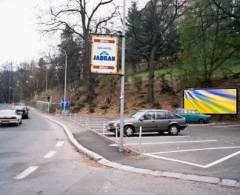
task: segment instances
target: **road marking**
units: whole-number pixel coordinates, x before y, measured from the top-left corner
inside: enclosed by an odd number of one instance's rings
[[[174,144],[189,143],[200,143],[213,142],[217,142],[217,140],[197,140],[193,141],[175,141],[159,142],[153,142],[141,143],[141,145],[153,145],[168,144]],[[123,145],[127,146],[130,146],[139,145],[139,143],[127,143]],[[117,146],[117,144],[111,144],[108,146]]]
[[[238,152],[233,153],[222,158],[205,165],[197,164],[198,163],[193,163],[186,161],[179,160],[175,159],[162,156],[158,156],[153,154],[145,153],[143,155],[159,159],[161,159],[169,161],[176,162],[184,164],[193,166],[203,168],[209,168],[216,165],[221,163],[240,154],[240,151],[236,151]]]
[[[224,157],[220,159],[208,164],[209,165],[205,165],[205,168],[208,168],[218,164],[227,160],[239,154],[240,154],[240,151],[234,153]]]
[[[180,163],[189,165],[202,168],[206,168],[204,167],[206,166],[202,165],[196,163],[193,163],[185,161],[175,159],[171,158],[164,157],[162,156],[158,156],[150,154],[144,154],[144,155],[155,158],[160,159],[171,161]]]
[[[192,149],[180,150],[166,151],[162,152],[146,153],[147,154],[162,154],[175,153],[188,152],[197,151],[212,150],[228,149],[235,149],[240,148],[240,146],[233,146],[231,147],[220,147],[210,148],[206,148]]]
[[[62,147],[64,145],[64,141],[59,141],[56,143],[56,147]]]
[[[44,157],[45,159],[53,157],[56,153],[56,151],[49,151]]]
[[[149,135],[151,134],[146,133],[142,133],[142,135],[146,135],[148,136],[143,136],[142,139],[146,140],[147,139],[151,139],[155,138],[158,139],[173,138],[171,139],[180,138],[188,138],[192,136],[183,136],[181,135],[173,137],[172,135],[167,135],[159,136],[159,134],[154,134],[150,136]],[[136,135],[138,136],[130,137],[125,137],[131,139],[137,138],[135,139],[139,139],[139,134],[137,133]]]
[[[35,171],[40,167],[37,166],[32,166],[26,169],[14,178],[14,179],[19,180],[23,179]]]
[[[240,125],[224,125],[220,126],[212,126],[215,128],[230,127],[240,127]]]
[[[98,133],[101,135],[110,135],[114,136],[114,134],[109,132],[110,133]]]

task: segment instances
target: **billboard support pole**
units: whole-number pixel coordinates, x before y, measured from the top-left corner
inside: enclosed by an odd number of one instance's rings
[[[68,59],[66,58],[68,58],[66,50],[62,48],[58,48],[63,51],[65,56],[65,64],[64,79],[64,106],[63,104],[64,108],[64,113],[66,113],[66,104],[67,90],[67,65],[68,67],[67,61]]]
[[[123,152],[123,142],[124,124],[124,96],[125,78],[125,39],[126,21],[126,0],[123,0],[123,22],[122,39],[122,49],[121,72],[121,84],[120,107],[120,130],[119,147],[119,152]]]

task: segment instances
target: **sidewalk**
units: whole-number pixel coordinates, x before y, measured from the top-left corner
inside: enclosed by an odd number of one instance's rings
[[[52,117],[52,119],[58,122],[59,125],[68,129],[72,134],[74,138],[80,145],[87,149],[84,153],[88,150],[91,154],[91,151],[95,153],[100,156],[96,159],[100,163],[107,165],[107,166],[121,169],[127,171],[136,172],[134,173],[150,174],[155,176],[166,177],[195,181],[215,184],[230,187],[240,187],[240,178],[235,175],[230,175],[226,173],[220,173],[214,169],[193,169],[189,170],[187,165],[178,164],[171,162],[157,159],[149,157],[127,150],[121,154],[118,150],[118,147],[110,147],[109,145],[114,143],[110,140],[103,137],[76,122],[75,122],[69,118],[58,116]],[[75,147],[77,146],[70,140]]]

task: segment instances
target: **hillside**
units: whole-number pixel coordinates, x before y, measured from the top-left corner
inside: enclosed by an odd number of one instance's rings
[[[155,104],[147,104],[147,80],[139,81],[131,79],[127,79],[125,87],[125,114],[128,115],[139,109],[146,108],[150,108],[165,109],[171,111],[175,111],[175,109],[183,106],[183,90],[178,86],[174,80],[167,82],[167,86],[170,87],[167,91],[164,91],[166,83],[164,85],[160,80],[156,80],[155,85]],[[95,97],[94,104],[89,106],[86,102],[86,87],[80,87],[76,90],[71,90],[71,94],[72,106],[71,111],[76,113],[77,112],[84,114],[105,115],[103,116],[118,117],[119,115],[119,108],[120,86],[120,80],[116,78],[112,78],[110,84],[108,79],[101,79],[96,88],[96,92]],[[223,78],[215,80],[214,84],[214,88],[239,88],[240,78],[233,78],[227,80]],[[48,93],[53,96],[53,103],[59,103],[60,96],[60,92],[57,90],[52,90]],[[214,119],[221,120],[223,119],[236,120],[240,119],[240,116],[233,116],[221,115],[219,116],[214,116]]]

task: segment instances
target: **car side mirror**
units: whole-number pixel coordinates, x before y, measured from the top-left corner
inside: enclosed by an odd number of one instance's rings
[[[139,120],[140,121],[142,122],[144,119],[144,117],[140,117]]]

